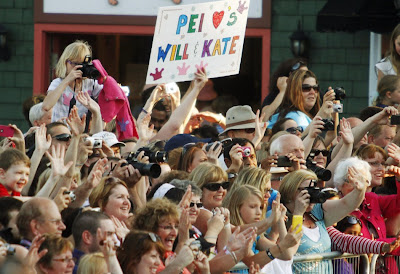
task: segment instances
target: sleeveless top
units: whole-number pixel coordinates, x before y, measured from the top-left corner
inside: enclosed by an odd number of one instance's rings
[[[311,212],[311,213],[317,220],[316,225],[319,230],[320,235],[319,241],[315,242],[303,234],[300,245],[295,255],[296,256],[308,254],[319,253],[331,252],[331,241],[324,222],[324,215],[322,207],[322,204],[315,204]],[[302,263],[293,263],[293,273],[332,273],[332,265],[331,260],[326,260],[322,261]]]
[[[378,75],[378,69],[385,75],[397,75],[396,71],[395,71],[389,58],[390,57],[385,57],[385,58],[378,62],[375,66],[375,70],[377,75]]]

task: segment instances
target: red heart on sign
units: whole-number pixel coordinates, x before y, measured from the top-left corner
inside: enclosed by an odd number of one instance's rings
[[[220,11],[222,12],[214,12],[213,15],[213,24],[216,29],[217,29],[221,22],[224,15],[224,11]]]

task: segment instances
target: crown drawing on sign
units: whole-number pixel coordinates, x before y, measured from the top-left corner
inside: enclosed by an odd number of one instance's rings
[[[178,71],[178,75],[186,75],[188,70],[190,67],[190,65],[186,67],[186,63],[184,63],[183,62],[182,67],[177,66]]]
[[[151,73],[149,74],[153,77],[154,81],[159,79],[162,78],[162,73],[164,70],[164,68],[162,68],[159,72],[157,67],[155,70],[155,73]]]
[[[237,10],[240,14],[242,14],[244,10],[248,9],[248,7],[245,7],[246,1],[244,1],[243,5],[240,0],[239,2],[239,6]]]

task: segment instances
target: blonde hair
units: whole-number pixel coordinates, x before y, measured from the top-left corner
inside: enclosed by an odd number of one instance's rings
[[[80,258],[77,273],[80,274],[96,274],[100,273],[106,269],[107,269],[107,265],[104,256],[101,252],[97,252],[95,253],[91,253],[87,254]]]
[[[236,190],[232,191],[231,199],[228,202],[226,207],[229,209],[230,213],[230,218],[231,224],[235,225],[236,226],[244,225],[245,224],[241,215],[240,214],[240,209],[241,207],[248,198],[252,195],[254,195],[258,197],[262,205],[264,204],[263,194],[262,194],[260,190],[253,186],[249,185],[241,185],[243,186],[239,186]],[[261,217],[262,218],[266,215],[263,209],[263,213]]]
[[[195,182],[200,189],[201,189],[208,183],[222,181],[228,181],[227,174],[223,169],[216,165],[206,162],[203,163],[199,164],[190,174],[188,179],[191,181]]]
[[[229,202],[232,198],[233,192],[240,187],[244,185],[250,185],[257,188],[260,192],[264,194],[267,183],[270,181],[271,176],[268,172],[263,169],[256,167],[245,167],[239,172],[237,177],[231,186],[230,190],[223,201],[223,206],[226,207]]]
[[[283,179],[280,186],[279,191],[281,195],[281,202],[285,204],[290,202],[290,201],[294,200],[296,192],[299,188],[300,184],[306,180],[318,180],[318,179],[315,173],[309,170],[296,170],[298,171],[291,172],[283,178]]]
[[[62,54],[59,59],[55,68],[55,73],[56,77],[63,78],[67,77],[67,69],[66,64],[67,60],[74,61],[81,63],[84,61],[86,55],[92,55],[91,46],[85,41],[80,40],[76,40],[76,41],[68,45],[64,50]]]

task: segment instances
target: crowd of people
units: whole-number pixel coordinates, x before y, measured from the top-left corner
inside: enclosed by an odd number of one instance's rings
[[[24,103],[24,113],[31,127],[25,134],[15,125],[3,126],[0,154],[0,273],[135,273],[224,273],[230,271],[237,273],[353,273],[355,266],[344,260],[338,265],[326,260],[310,263],[293,263],[293,256],[337,251],[359,254],[379,254],[377,272],[382,273],[398,273],[398,267],[391,255],[400,255],[400,133],[397,129],[400,99],[400,42],[400,24],[393,32],[390,51],[387,57],[377,64],[378,94],[375,104],[362,110],[359,117],[339,118],[345,91],[340,88],[329,88],[326,92],[321,90],[316,75],[309,70],[306,60],[297,58],[284,61],[271,77],[270,92],[264,101],[261,110],[253,111],[249,105],[239,105],[233,96],[218,96],[204,68],[199,68],[184,97],[176,84],[170,92],[166,84],[148,87],[142,92],[143,104],[134,119],[126,96],[98,60],[92,60],[91,47],[85,41],[76,41],[66,47],[55,68],[55,77],[45,95],[31,97]],[[231,270],[242,261],[249,269]]]

